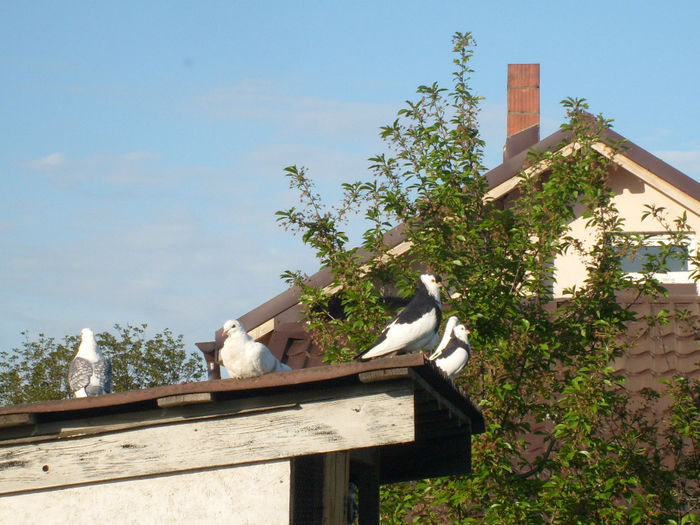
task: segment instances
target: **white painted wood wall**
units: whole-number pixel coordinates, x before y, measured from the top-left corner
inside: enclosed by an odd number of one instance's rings
[[[193,524],[221,523],[243,525],[288,523],[289,517],[290,475],[290,460],[261,463],[180,474],[87,485],[44,491],[34,491],[0,498],[0,523],[13,524],[62,525],[68,523],[93,523],[121,525],[168,524],[186,523]]]

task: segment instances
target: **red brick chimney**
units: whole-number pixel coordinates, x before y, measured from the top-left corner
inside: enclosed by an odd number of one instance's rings
[[[531,147],[539,141],[540,109],[540,99],[539,90],[540,64],[508,64],[507,92],[508,98],[507,131],[507,138],[504,150],[504,161]]]

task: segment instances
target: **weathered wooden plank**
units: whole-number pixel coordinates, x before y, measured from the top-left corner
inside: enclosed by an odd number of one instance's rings
[[[471,422],[468,417],[451,402],[448,400],[419,375],[411,370],[410,374],[412,378],[418,385],[432,396],[439,404],[447,409],[451,415],[458,419],[462,423],[471,425]]]
[[[298,403],[285,402],[280,395],[269,398],[252,398],[215,403],[203,410],[201,404],[189,405],[153,410],[122,413],[72,420],[41,423],[27,429],[24,437],[16,431],[6,438],[0,438],[0,450],[5,446],[90,436],[112,432],[131,430],[157,425],[170,424],[185,421],[191,421],[224,416],[245,415],[257,412],[294,408],[298,408]]]
[[[0,447],[0,494],[167,473],[292,457],[299,455],[340,451],[355,448],[410,442],[415,437],[412,387],[408,380],[377,384],[346,392],[344,397],[299,403],[299,408],[267,412],[256,412],[246,416],[228,416],[154,426],[88,437]]]
[[[215,417],[233,415],[245,415],[255,412],[298,407],[298,402],[326,399],[332,399],[336,396],[350,395],[357,391],[357,387],[340,387],[329,391],[304,391],[294,394],[292,403],[289,394],[282,394],[236,399],[208,404],[196,404],[150,410],[121,413],[70,420],[56,421],[37,424],[33,427],[26,428],[23,432],[24,436],[15,429],[6,438],[0,428],[0,446],[47,441],[55,439],[74,438],[157,425]]]
[[[364,372],[358,374],[359,380],[364,383],[368,383],[391,380],[408,377],[408,368],[402,368],[386,369]]]
[[[322,520],[322,525],[333,525],[343,523],[349,523],[346,515],[347,509],[348,490],[349,482],[349,452],[337,452],[324,455],[323,513]]]
[[[213,401],[214,397],[212,393],[205,392],[203,393],[197,393],[177,395],[169,396],[157,399],[157,405],[162,408],[190,405],[200,403],[205,403]]]
[[[14,414],[0,415],[0,428],[13,427],[20,426],[33,425],[36,419],[34,414],[26,413],[20,413]]]

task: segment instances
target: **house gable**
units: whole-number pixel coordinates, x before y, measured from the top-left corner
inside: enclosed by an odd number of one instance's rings
[[[696,231],[700,231],[700,184],[655,156],[611,130],[605,130],[603,139],[623,143],[622,152],[615,154],[602,142],[595,146],[601,154],[613,160],[610,183],[617,194],[615,203],[622,212],[630,231],[639,231],[643,225],[639,223],[644,204],[656,204],[667,208],[672,218],[686,210],[692,219],[691,226]],[[267,342],[272,334],[279,326],[300,321],[302,317],[298,289],[293,287],[240,317],[243,323],[255,339]],[[529,151],[524,151],[507,159],[485,175],[488,185],[486,198],[496,200],[505,199],[516,193],[522,168],[527,164]],[[561,151],[565,154],[575,147],[568,132],[558,130],[530,148],[536,152]],[[400,225],[389,232],[386,241],[396,254],[409,253],[411,246]],[[329,269],[324,269],[309,277],[308,284],[322,288],[328,288],[332,281],[332,274]],[[527,168],[529,172],[545,172],[549,164],[544,162]],[[561,289],[581,280],[581,271],[575,271],[578,280],[561,284]],[[580,231],[579,226],[573,222],[574,234]],[[276,346],[273,352],[280,353]],[[372,255],[364,253],[368,259]]]

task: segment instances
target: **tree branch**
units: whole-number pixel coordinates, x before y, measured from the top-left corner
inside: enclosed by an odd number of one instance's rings
[[[545,462],[549,457],[557,441],[556,439],[551,439],[548,447],[543,456],[537,461],[537,465],[525,472],[519,473],[514,473],[512,477],[523,479],[539,473],[544,469]]]

